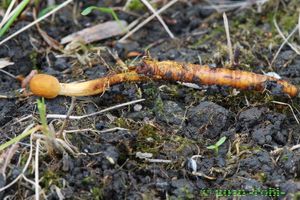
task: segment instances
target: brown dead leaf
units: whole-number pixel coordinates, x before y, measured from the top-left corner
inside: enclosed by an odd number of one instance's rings
[[[9,61],[9,58],[0,58],[0,69],[2,69],[7,66],[15,64],[14,63]]]
[[[61,44],[65,44],[75,40],[85,41],[83,42],[88,43],[105,39],[119,35],[124,34],[126,31],[127,22],[123,20],[118,21],[120,22],[114,21],[110,21],[93,26],[71,34],[61,39]]]

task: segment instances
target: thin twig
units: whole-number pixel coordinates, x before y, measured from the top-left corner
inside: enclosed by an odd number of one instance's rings
[[[57,142],[57,147],[58,147],[62,148],[58,150],[61,150],[61,152],[65,150],[74,156],[85,155],[87,154],[80,152],[77,151],[77,149],[73,150],[74,146],[72,145],[70,145],[63,140],[58,138],[54,138],[56,144]],[[47,136],[43,134],[34,134],[34,138],[37,139],[47,140]]]
[[[145,160],[152,163],[172,163],[172,160],[168,160],[158,159],[148,159],[146,158]]]
[[[138,99],[140,100],[136,100],[124,103],[117,105],[101,110],[101,111],[89,114],[80,116],[69,116],[69,119],[75,119],[79,120],[84,118],[93,116],[101,114],[108,111],[112,110],[129,105],[141,102],[145,100],[146,99]],[[47,116],[48,120],[50,118],[65,119],[67,117],[66,115],[54,114],[48,114]]]
[[[0,99],[7,99],[10,98],[6,95],[0,95]]]
[[[98,131],[100,130],[96,130],[91,128],[82,129],[70,130],[64,130],[64,133],[75,133],[80,132],[80,133],[89,131],[91,132],[100,133],[98,134],[103,133],[105,133],[117,131],[128,131],[131,129],[128,129],[120,127],[112,127],[114,128],[110,128],[102,130]]]
[[[119,127],[115,127],[113,128],[105,129],[100,131],[96,131],[100,133],[105,133],[117,131],[128,131],[130,130],[125,128]]]
[[[75,153],[76,151],[76,153],[78,156],[80,152],[79,152],[78,148],[71,143],[67,136],[65,131],[64,130],[62,134],[63,136],[63,140],[67,146],[73,150]]]
[[[16,79],[18,78],[14,75],[10,73],[5,71],[5,70],[0,69],[0,73],[1,72],[14,79]]]
[[[226,34],[227,42],[227,47],[229,55],[230,63],[230,67],[234,62],[234,55],[233,53],[231,40],[230,38],[229,25],[226,13],[224,11],[223,15],[224,25]]]
[[[27,169],[31,161],[32,157],[33,148],[32,145],[33,147],[32,143],[32,139],[33,133],[30,138],[30,149],[29,156],[25,165],[21,173],[22,174],[20,174],[11,182],[5,186],[1,188],[0,187],[0,192],[4,191],[5,190],[15,184],[23,175]]]
[[[75,105],[76,97],[72,97],[71,104],[67,113],[67,115],[64,121],[62,126],[61,127],[61,128],[57,133],[56,135],[59,136],[61,136],[62,133],[66,127],[68,122],[68,120],[73,110]]]
[[[300,54],[300,53],[296,47],[295,47],[290,43],[288,41],[295,33],[298,29],[298,26],[300,27],[298,24],[286,38],[280,29],[276,21],[276,19],[274,16],[273,22],[277,30],[280,35],[284,40],[284,41],[279,48],[274,57],[272,60],[270,65],[273,65],[274,62],[278,56],[281,50],[284,46],[287,43],[299,56]]]
[[[22,123],[21,122],[34,117],[32,116],[34,115],[30,114],[28,115],[24,116],[26,117],[21,117],[20,119],[16,119],[16,123],[15,121],[12,125],[14,125],[18,123]]]
[[[299,124],[300,124],[298,119],[294,112],[294,111],[291,105],[283,102],[276,101],[272,101],[272,103],[280,104],[281,105],[285,105],[289,107],[292,112],[293,115],[298,125]]]
[[[293,151],[300,148],[300,144],[298,144],[293,146],[289,149],[292,151]]]
[[[124,10],[128,9],[130,5],[132,2],[132,0],[127,0],[124,6],[123,7]]]
[[[37,139],[36,144],[35,160],[35,200],[39,200],[39,193],[40,189],[39,182],[39,153],[40,139]]]
[[[199,171],[197,172],[192,172],[192,175],[199,176],[199,177],[203,177],[209,180],[216,180],[217,178],[212,176],[208,176],[205,174]]]
[[[299,13],[298,22],[298,26],[299,32],[298,30],[299,34],[299,41],[300,39],[300,10]]]
[[[162,25],[171,38],[173,39],[174,37],[173,33],[172,33],[161,17],[157,12],[147,0],[141,0],[148,9],[152,12]]]
[[[238,8],[243,9],[244,9],[251,6],[255,3],[261,6],[262,5],[270,0],[257,0],[243,1],[239,1],[232,3],[230,3],[234,1],[219,1],[221,0],[214,1],[210,0],[206,0],[207,3],[211,5],[209,6],[202,6],[203,9],[214,9],[219,13],[220,13]],[[213,4],[215,3],[220,3],[218,4]]]
[[[134,33],[144,26],[146,24],[151,21],[151,20],[155,18],[155,15],[153,14],[150,16],[145,20],[133,29],[130,31],[124,36],[119,40],[119,42],[123,42]],[[177,2],[179,0],[173,0],[171,1],[156,12],[158,14],[162,13],[164,11]]]
[[[21,176],[26,182],[27,182],[33,185],[34,186],[35,186],[35,182],[26,177],[23,173]]]
[[[276,21],[276,19],[274,23],[275,25],[277,30],[282,38],[285,40],[283,46],[287,43],[291,48],[292,49],[299,55],[300,55],[300,53],[296,46],[295,46],[291,43],[287,40],[289,40],[291,36],[293,36],[295,32],[296,32],[298,28],[298,23],[293,30],[288,36],[289,37],[285,37],[285,36],[279,27]]]
[[[17,144],[12,145],[11,147],[1,154],[1,161],[4,160],[1,164],[0,172],[3,176],[4,177],[6,178],[6,176],[5,172],[8,165],[10,163],[13,156],[17,150],[19,146],[19,144],[15,143]]]

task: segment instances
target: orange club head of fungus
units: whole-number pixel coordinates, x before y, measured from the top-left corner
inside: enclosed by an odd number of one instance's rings
[[[44,74],[35,74],[30,81],[29,86],[32,93],[38,96],[41,96],[47,98],[55,98],[59,93],[61,89],[60,83],[59,83],[58,79],[50,75]]]

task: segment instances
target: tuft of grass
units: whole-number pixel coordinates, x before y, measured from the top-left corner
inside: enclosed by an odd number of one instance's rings
[[[55,171],[53,171],[49,169],[48,169],[44,171],[43,174],[40,184],[41,184],[41,187],[42,185],[44,189],[48,189],[52,186],[50,185],[55,185],[60,188],[64,187],[63,186],[61,181],[60,181],[61,179],[60,174],[59,174]]]
[[[100,187],[94,187],[90,190],[93,197],[93,199],[98,200],[104,199],[103,194],[103,189]]]
[[[126,2],[130,2],[125,5],[125,9],[127,9],[133,11],[138,11],[142,10],[146,8],[143,3],[139,0],[130,0]]]
[[[45,15],[57,7],[57,5],[52,5],[50,6],[49,6],[43,9],[39,12],[38,17],[39,18]]]
[[[21,13],[29,3],[31,1],[29,0],[24,0],[17,6],[19,7],[17,7],[15,12],[2,28],[0,30],[0,37],[2,37],[7,31],[16,19]]]
[[[55,135],[51,129],[50,131],[47,123],[46,112],[46,107],[45,102],[43,97],[40,101],[40,99],[37,100],[37,105],[40,117],[41,129],[42,133],[47,137],[46,142],[47,140],[46,145],[47,149],[50,154],[54,155],[54,151],[55,147],[58,147],[55,139]]]

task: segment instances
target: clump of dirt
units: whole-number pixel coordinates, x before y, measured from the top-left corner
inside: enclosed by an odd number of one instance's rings
[[[198,105],[194,107],[189,109],[187,114],[188,122],[186,126],[189,131],[194,130],[196,131],[192,134],[196,136],[202,135],[205,137],[210,138],[212,139],[217,137],[221,134],[223,130],[227,130],[232,122],[233,120],[233,113],[223,107],[216,104],[212,102],[205,101],[203,102],[202,102]]]

